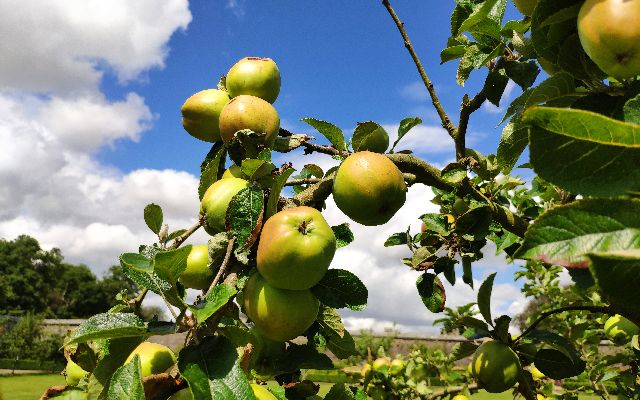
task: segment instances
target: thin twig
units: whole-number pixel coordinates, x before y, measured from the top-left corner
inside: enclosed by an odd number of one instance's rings
[[[210,286],[205,295],[205,298],[209,294],[218,283],[225,272],[229,263],[235,240],[235,238],[231,238],[228,243],[226,251],[225,257],[218,271],[218,272]]]
[[[174,249],[179,247],[183,242],[203,225],[205,221],[204,222],[204,217],[200,217],[197,223],[195,224],[191,227],[184,233],[176,238],[175,239],[170,247],[170,249]]]
[[[451,137],[455,139],[457,129],[451,121],[441,103],[432,82],[426,73],[418,56],[413,47],[404,27],[404,23],[400,19],[390,4],[389,0],[383,0],[382,3],[385,7],[394,21],[399,31],[403,38],[405,46],[410,54],[416,66],[424,84],[428,91],[434,106],[441,120],[443,128],[448,132]]]
[[[285,183],[285,186],[294,186],[298,185],[315,184],[321,181],[321,178],[308,178],[304,179],[297,179],[289,181]]]
[[[149,290],[148,288],[143,288],[136,298],[129,300],[129,304],[133,309],[136,314],[139,312],[141,305]]]
[[[612,314],[614,313],[613,309],[609,306],[600,306],[578,305],[571,305],[562,307],[542,313],[541,315],[514,340],[514,342],[517,342],[524,337],[529,333],[535,329],[543,320],[555,314],[556,314],[568,311],[588,311],[596,313]]]
[[[465,156],[466,142],[466,136],[469,120],[472,113],[478,110],[487,98],[487,96],[484,88],[479,92],[470,100],[468,95],[464,95],[461,107],[460,116],[458,127],[454,138],[456,150],[456,159],[459,160]]]

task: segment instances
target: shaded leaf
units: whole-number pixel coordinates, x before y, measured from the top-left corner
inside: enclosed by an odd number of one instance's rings
[[[352,242],[353,242],[354,238],[353,232],[350,229],[348,223],[344,223],[339,225],[331,227],[334,233],[336,240],[337,248],[340,248],[346,246]]]
[[[142,373],[140,361],[140,356],[136,354],[131,361],[117,369],[114,373],[110,381],[107,396],[107,400],[145,400],[145,395],[142,377]]]
[[[343,133],[340,128],[328,122],[320,120],[313,118],[302,118],[301,121],[308,124],[314,128],[324,136],[339,150],[346,150],[346,146]]]
[[[418,125],[422,123],[422,119],[418,117],[411,118],[406,118],[401,121],[398,128],[398,136],[392,146],[391,150],[393,151],[400,140],[413,128]]]
[[[105,339],[131,337],[140,337],[146,333],[147,329],[144,321],[134,314],[130,313],[102,313],[91,317],[79,325],[67,339],[64,346],[68,346],[75,343],[80,343],[98,339]]]
[[[144,211],[144,219],[146,224],[152,232],[153,231],[156,235],[159,233],[162,226],[163,218],[163,213],[161,207],[153,203],[146,205]]]
[[[429,273],[424,273],[417,280],[416,285],[420,296],[424,304],[431,312],[438,313],[443,311],[445,306],[446,298],[444,287],[439,279],[436,275]]]
[[[226,219],[226,227],[236,239],[236,247],[241,252],[251,247],[257,238],[262,225],[264,209],[264,194],[262,190],[255,186],[250,186],[239,191],[232,199],[227,210]]]
[[[225,153],[224,143],[220,142],[213,145],[207,157],[203,163],[201,168],[202,170],[198,188],[198,196],[201,201],[206,191],[218,178],[221,161]]]
[[[349,308],[356,311],[361,311],[366,307],[368,295],[368,291],[366,287],[356,275],[346,270],[338,269],[329,269],[320,282],[311,289],[318,299],[324,304],[330,307],[337,308]]]
[[[493,286],[494,281],[496,274],[495,272],[486,278],[480,287],[478,291],[477,302],[479,310],[481,314],[487,323],[493,326],[493,323],[491,315],[491,297]]]
[[[588,256],[591,262],[590,270],[600,290],[610,302],[624,309],[634,311],[640,310],[640,305],[637,300],[637,290],[640,279],[640,249],[636,248],[632,250],[589,254]]]

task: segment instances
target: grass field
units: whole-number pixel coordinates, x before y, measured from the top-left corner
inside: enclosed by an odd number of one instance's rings
[[[64,378],[60,375],[32,375],[10,376],[0,376],[0,399],[5,400],[38,400],[47,387],[57,385],[65,385]]]
[[[38,399],[47,387],[57,385],[64,385],[64,378],[60,375],[24,375],[22,376],[12,376],[0,377],[0,400],[34,400]],[[502,394],[490,394],[482,391],[472,396],[472,400],[507,400],[512,398],[510,392],[506,392]],[[321,383],[320,394],[322,396],[328,392],[332,385],[327,383]],[[597,397],[591,396],[581,396],[580,399],[585,400],[597,399]],[[276,384],[274,382],[269,384]]]

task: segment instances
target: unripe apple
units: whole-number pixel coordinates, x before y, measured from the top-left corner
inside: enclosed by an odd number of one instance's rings
[[[206,232],[212,235],[225,231],[226,216],[227,210],[232,199],[235,195],[243,189],[249,186],[249,182],[245,180],[237,178],[229,178],[227,179],[221,179],[213,183],[206,191],[202,199],[201,204],[200,214],[206,218],[204,228]]]
[[[248,177],[242,172],[241,167],[235,164],[232,164],[223,174],[221,178],[222,179],[231,178],[235,178],[248,179]]]
[[[634,0],[586,0],[581,6],[578,16],[578,31],[581,44],[585,51],[598,67],[607,74],[617,79],[631,78],[640,74],[640,1]]]
[[[457,198],[452,206],[453,211],[455,215],[460,216],[467,212],[469,210],[469,206],[467,204],[463,199],[459,198]]]
[[[250,384],[250,385],[257,400],[278,400],[267,388],[266,386],[253,383]]]
[[[280,120],[276,109],[268,102],[258,97],[246,95],[241,95],[234,98],[224,106],[220,114],[219,126],[220,128],[220,134],[225,144],[229,145],[232,141],[236,132],[245,129],[249,129],[259,134],[265,134],[260,138],[256,138],[254,142],[272,148],[280,127]]]
[[[623,345],[629,343],[634,335],[640,334],[640,328],[634,323],[628,319],[618,314],[617,314],[606,320],[604,327],[605,333],[609,339],[618,345]]]
[[[365,151],[355,153],[346,158],[340,166],[334,180],[333,191],[333,197],[339,209],[354,221],[367,226],[381,225],[389,221],[402,206],[406,199],[407,188],[401,171],[386,156],[371,152]]]
[[[387,149],[389,145],[389,136],[385,129],[382,126],[378,125],[378,127],[373,131],[369,133],[363,141],[359,143],[358,147],[353,149],[357,152],[365,151],[369,151],[377,153],[384,153]]]
[[[464,395],[459,394],[455,396],[451,399],[454,400],[469,400],[469,398],[468,397]]]
[[[66,366],[64,374],[67,385],[71,386],[75,386],[79,384],[79,381],[89,373],[86,371],[73,361],[74,360],[69,359]]]
[[[208,89],[199,92],[193,95],[186,100],[181,109],[183,127],[189,134],[201,140],[209,142],[215,142],[221,140],[219,124],[219,119],[222,108],[231,100],[228,93],[220,90],[212,89]]]
[[[277,98],[280,91],[281,80],[279,70],[275,62],[271,58],[250,57],[246,57],[237,62],[228,72],[226,78],[226,87],[231,97],[235,97],[241,95],[249,95],[258,97],[272,104]]]
[[[259,273],[254,273],[244,287],[242,298],[243,309],[245,313],[253,322],[260,333],[270,339],[281,342],[293,339],[304,333],[315,322],[319,309],[319,300],[308,290],[292,290],[280,289],[270,286]]]
[[[538,0],[514,0],[514,3],[516,7],[523,15],[527,16],[531,16],[538,2]]]
[[[332,229],[327,223],[319,211],[311,207],[301,206],[280,211],[267,220],[263,227],[260,237],[257,253],[257,268],[261,275],[271,286],[282,289],[297,290],[309,289],[320,281],[328,269],[336,250],[336,239]]]
[[[194,398],[189,389],[185,388],[175,393],[170,397],[169,396],[168,400],[193,400]]]
[[[517,381],[518,374],[521,367],[519,359],[515,352],[506,344],[491,340],[480,345],[473,355],[472,368],[473,374],[477,380],[487,392],[494,393],[501,393],[513,387]]]
[[[373,362],[372,367],[372,369],[377,372],[385,374],[389,372],[391,365],[391,360],[387,357],[380,357],[382,358],[378,358]]]
[[[187,258],[186,268],[180,276],[179,280],[185,287],[202,290],[208,289],[215,275],[209,265],[208,245],[194,245],[191,250]]]
[[[362,378],[366,380],[369,376],[371,373],[372,369],[371,364],[367,363],[365,363],[362,368],[361,370],[361,374]]]
[[[149,342],[143,342],[130,354],[125,363],[131,362],[135,355],[138,355],[140,360],[143,378],[144,377],[164,372],[176,363],[176,358],[174,353],[166,346],[157,343]]]
[[[399,359],[394,359],[393,361],[392,359],[389,369],[389,374],[392,376],[396,376],[400,374],[404,370],[405,366],[403,360]]]

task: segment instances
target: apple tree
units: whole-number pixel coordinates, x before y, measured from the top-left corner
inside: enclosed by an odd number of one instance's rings
[[[401,262],[416,273],[415,291],[429,311],[440,314],[447,305],[442,278],[455,285],[460,271],[463,284],[474,286],[474,265],[490,240],[507,258],[526,261],[521,277],[557,292],[557,273],[566,269],[576,284],[570,296],[555,296],[513,337],[509,332],[513,315],[491,315],[493,273],[477,289],[477,315],[467,309],[448,323],[468,339],[447,355],[420,355],[422,362],[378,361],[365,374],[363,385],[334,385],[324,399],[462,398],[481,388],[493,393],[510,391],[529,400],[549,396],[576,398],[575,392],[554,390],[553,382],[586,375],[597,385],[612,381],[626,397],[640,397],[638,370],[640,309],[635,292],[640,286],[640,125],[640,0],[520,0],[515,3],[524,14],[521,19],[505,21],[506,0],[458,0],[452,2],[451,35],[440,55],[442,63],[458,62],[457,81],[461,86],[470,78],[484,80],[481,91],[462,97],[456,122],[445,109],[398,15],[388,0],[381,2],[399,32],[455,152],[457,160],[440,170],[402,146],[402,138],[422,121],[411,117],[400,121],[396,143],[389,143],[388,133],[375,121],[359,123],[349,141],[338,126],[311,117],[302,119],[331,144],[320,144],[312,137],[285,130],[273,105],[279,93],[281,75],[274,60],[252,57],[242,59],[213,87],[192,95],[182,107],[184,129],[195,138],[212,144],[202,163],[198,195],[202,203],[193,227],[169,231],[159,205],[151,204],[144,209],[144,220],[159,239],[119,258],[124,273],[144,289],[136,298],[125,298],[109,312],[91,317],[66,338],[65,354],[76,372],[68,387],[51,387],[42,398],[133,399],[318,399],[318,385],[304,378],[303,369],[333,369],[328,352],[343,360],[356,352],[353,339],[341,321],[339,309],[363,310],[369,294],[357,275],[329,266],[336,250],[354,240],[348,224],[329,226],[320,213],[329,195],[351,220],[373,228],[388,221],[404,204],[408,185],[429,185],[441,212],[415,216],[423,222],[421,232],[401,231],[389,237],[384,246],[406,246],[412,254]],[[523,90],[506,108],[502,137],[494,154],[482,154],[466,145],[468,121],[486,101],[499,106],[510,79]],[[296,173],[291,164],[273,165],[272,152],[287,153],[296,149],[340,159],[340,166],[326,171],[311,163]],[[442,391],[425,388],[417,373],[432,363],[448,369],[455,360],[472,356],[468,374],[451,374]],[[144,322],[137,314],[148,290],[161,295],[174,320]],[[186,346],[176,355],[142,344],[148,336],[186,332]],[[606,335],[618,345],[619,355],[589,360],[588,349]],[[211,236],[206,248],[184,244],[186,239],[201,227]],[[194,304],[186,304],[185,288],[203,290]],[[564,315],[568,330],[544,323]],[[391,384],[405,373],[413,375],[400,386]],[[512,175],[516,165],[529,180]],[[535,283],[524,288],[535,295]],[[274,379],[278,386],[260,385]]]

